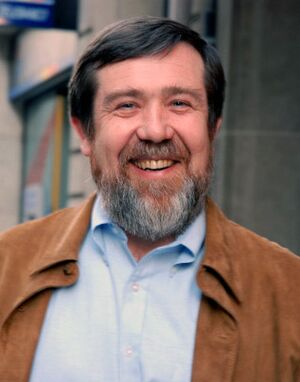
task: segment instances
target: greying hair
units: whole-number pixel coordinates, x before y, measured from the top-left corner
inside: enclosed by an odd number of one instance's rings
[[[98,86],[95,74],[98,70],[109,64],[123,61],[127,59],[153,55],[170,50],[181,41],[187,43],[197,50],[203,60],[205,69],[205,86],[208,103],[208,126],[210,135],[213,135],[217,120],[221,116],[224,101],[225,85],[224,73],[220,59],[215,49],[199,36],[200,35],[186,26],[170,19],[147,16],[122,20],[107,27],[90,43],[77,62],[69,84],[69,105],[70,115],[77,118],[81,123],[87,137],[92,140],[94,136],[93,115],[93,105]]]

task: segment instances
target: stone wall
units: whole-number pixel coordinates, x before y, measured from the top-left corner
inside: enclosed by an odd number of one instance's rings
[[[21,125],[17,111],[12,106],[8,99],[9,89],[10,53],[10,49],[11,45],[9,36],[4,35],[0,35],[0,83],[0,114],[1,118],[0,129],[0,178],[1,182],[0,193],[0,230],[3,230],[17,223],[19,218],[20,185],[21,175]]]
[[[219,202],[229,216],[236,221],[299,253],[300,249],[300,170],[299,83],[299,48],[297,52],[299,29],[299,3],[295,0],[286,0],[250,1],[232,0],[231,33],[227,64],[228,86],[228,95],[224,125],[224,130],[219,139],[218,146],[217,173],[223,181],[217,183],[214,192]]]

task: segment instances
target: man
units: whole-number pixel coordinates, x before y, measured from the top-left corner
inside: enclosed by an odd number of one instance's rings
[[[0,304],[1,352],[0,381],[166,381],[235,381],[242,382],[275,381],[288,382],[300,380],[300,311],[299,300],[300,260],[288,251],[227,220],[210,199],[206,197],[212,171],[213,143],[220,126],[225,83],[222,67],[214,49],[187,27],[166,19],[147,17],[123,21],[109,27],[89,45],[75,68],[69,90],[71,121],[81,140],[81,151],[90,158],[92,174],[99,191],[80,207],[60,211],[43,219],[21,225],[1,235],[0,242]]]

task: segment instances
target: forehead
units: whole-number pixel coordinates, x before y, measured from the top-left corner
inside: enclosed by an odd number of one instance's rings
[[[158,54],[127,59],[123,61],[107,65],[97,71],[97,80],[99,85],[98,92],[102,93],[128,87],[154,91],[165,87],[172,86],[200,88],[204,88],[204,65],[203,60],[198,51],[188,44],[183,42],[178,44],[170,50],[162,52]]]

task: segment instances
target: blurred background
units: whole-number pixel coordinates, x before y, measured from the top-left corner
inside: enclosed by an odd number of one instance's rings
[[[94,189],[87,162],[80,153],[78,142],[69,125],[66,99],[68,82],[75,60],[92,37],[104,26],[119,19],[141,15],[166,16],[189,25],[219,50],[224,66],[228,83],[223,126],[216,145],[216,170],[211,192],[216,201],[231,219],[300,254],[300,168],[299,85],[299,32],[300,2],[296,0],[112,0],[27,0],[10,1],[0,0],[0,231],[21,222],[42,216],[62,207],[78,204]]]

